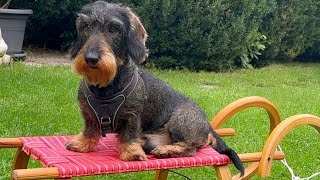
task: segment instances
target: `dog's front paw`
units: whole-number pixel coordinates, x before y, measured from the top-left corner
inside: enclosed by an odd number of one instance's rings
[[[81,149],[83,150],[83,148],[80,148],[80,143],[73,140],[68,142],[65,144],[66,149],[72,151],[78,152],[82,152]]]
[[[147,160],[146,154],[145,153],[142,148],[140,143],[133,143],[129,144],[122,144],[119,146],[120,154],[120,159],[124,161],[140,161]]]
[[[74,140],[67,142],[66,145],[65,144],[67,150],[78,152],[90,152],[91,150],[91,148],[89,146],[82,142]]]
[[[99,140],[99,138],[88,138],[84,137],[82,133],[80,133],[80,134],[74,137],[74,139],[66,143],[66,149],[71,150],[69,151],[82,152],[88,152],[93,151],[97,144],[98,144]]]

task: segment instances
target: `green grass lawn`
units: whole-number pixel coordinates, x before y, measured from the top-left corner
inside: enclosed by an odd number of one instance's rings
[[[201,72],[149,70],[152,73],[168,83],[176,89],[200,104],[210,119],[228,104],[238,99],[248,96],[262,96],[274,103],[280,111],[282,119],[301,113],[306,113],[320,116],[320,64],[288,64],[284,65],[273,65],[262,69],[244,70],[222,73],[213,73]],[[72,73],[69,67],[31,67],[15,62],[13,69],[5,66],[0,66],[0,137],[36,136],[45,135],[68,135],[80,133],[83,123],[76,99],[79,78]],[[315,129],[308,126],[303,126],[296,129],[286,137],[282,143],[282,147],[287,156],[287,160],[299,177],[306,177],[320,170],[320,136]],[[269,124],[267,113],[263,110],[256,108],[252,108],[243,111],[231,118],[223,127],[234,127],[238,134],[234,137],[227,137],[223,139],[239,153],[261,151],[267,137]],[[180,169],[176,171],[194,179],[215,179],[214,167],[200,167],[202,168]],[[8,179],[15,150],[7,149],[0,149],[0,179]],[[133,173],[86,178],[81,179],[153,179],[154,172]],[[270,179],[290,179],[290,173],[279,161],[274,163]],[[170,172],[169,179],[185,179]],[[31,162],[29,166],[39,166],[38,162]],[[233,168],[234,173],[238,172]],[[257,177],[252,179],[261,179]]]

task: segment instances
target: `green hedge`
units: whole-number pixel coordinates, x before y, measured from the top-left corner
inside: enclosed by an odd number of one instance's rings
[[[320,1],[306,0],[278,0],[277,6],[274,11],[264,18],[264,22],[261,29],[269,38],[270,43],[266,51],[267,57],[273,59],[279,59],[283,61],[290,61],[297,57],[298,55],[303,53],[308,47],[312,47],[316,48],[316,42],[319,42],[320,32]]]
[[[146,0],[142,1],[132,0],[117,1],[131,6],[141,18],[149,34],[148,45],[150,52],[150,62],[160,68],[187,69],[196,70],[219,71],[239,67],[263,66],[274,60],[283,61],[291,61],[301,56],[319,60],[319,56],[320,18],[320,1],[308,0],[243,0],[239,1],[227,0],[204,0],[200,1],[188,0]],[[34,45],[58,49],[65,49],[69,47],[75,37],[74,23],[75,19],[75,13],[82,5],[94,0],[83,0],[79,1],[39,0],[27,1],[20,0],[14,1],[13,6],[33,8],[35,14],[28,20],[26,42]]]

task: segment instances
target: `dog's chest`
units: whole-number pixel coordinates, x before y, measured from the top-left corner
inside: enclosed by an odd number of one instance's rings
[[[108,97],[100,97],[93,93],[90,89],[85,81],[82,82],[82,88],[87,102],[89,106],[94,113],[96,117],[96,119],[99,125],[101,134],[104,138],[106,133],[110,133],[115,131],[117,129],[118,121],[117,115],[118,115],[119,110],[123,105],[126,101],[128,96],[132,93],[136,86],[138,82],[138,74],[136,70],[134,74],[130,81],[125,88],[121,91]]]

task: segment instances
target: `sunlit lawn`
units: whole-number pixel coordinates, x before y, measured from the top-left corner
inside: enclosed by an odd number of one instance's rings
[[[245,70],[239,70],[223,73],[213,73],[201,72],[149,70],[152,73],[168,83],[179,91],[195,100],[206,112],[210,119],[229,103],[243,97],[256,95],[267,98],[277,106],[283,119],[299,113],[307,113],[320,116],[320,64],[287,64],[285,65],[272,65],[263,69]],[[82,130],[82,120],[76,99],[76,95],[79,78],[72,73],[69,67],[31,67],[15,62],[13,69],[5,66],[0,66],[0,137],[36,136],[41,135],[67,135],[76,134]],[[320,170],[320,135],[312,127],[304,126],[296,129],[286,137],[282,144],[283,149],[287,156],[287,160],[299,177],[306,177]],[[234,137],[224,138],[227,143],[239,153],[261,151],[268,134],[268,117],[265,111],[254,108],[239,113],[227,122],[223,127],[234,127],[238,134]],[[194,179],[215,179],[213,166],[203,168],[180,169],[176,171]],[[1,158],[0,165],[0,179],[8,179],[10,171],[14,150],[6,149],[0,149]],[[125,174],[94,177],[84,179],[153,179],[154,172],[142,172]],[[270,179],[290,179],[290,172],[279,162],[274,162]],[[170,173],[169,179],[184,179],[183,177]],[[39,164],[32,161],[30,166],[39,166]],[[234,173],[238,172],[233,169]]]

